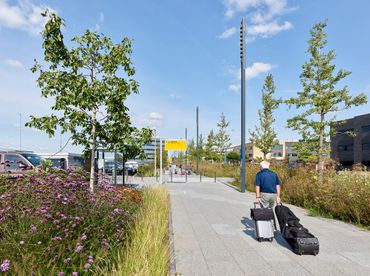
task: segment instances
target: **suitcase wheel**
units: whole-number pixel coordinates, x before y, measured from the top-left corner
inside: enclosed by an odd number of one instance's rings
[[[269,238],[269,241],[272,242],[273,240],[273,238]]]
[[[262,239],[261,238],[257,238],[257,241],[260,242],[261,242]]]

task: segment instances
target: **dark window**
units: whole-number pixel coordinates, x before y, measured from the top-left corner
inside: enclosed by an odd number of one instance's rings
[[[41,165],[43,160],[40,156],[35,154],[29,153],[22,153],[23,156],[31,163],[36,167],[37,166]]]
[[[362,131],[365,132],[370,132],[370,125],[365,125],[367,126],[362,126]]]
[[[24,160],[19,156],[18,155],[6,154],[5,157],[5,166],[6,170],[12,170],[12,171],[16,170],[20,170],[19,164],[21,163],[26,165]]]
[[[363,143],[362,146],[362,150],[370,150],[370,143]]]
[[[340,151],[353,151],[354,149],[354,145],[352,144],[348,144],[350,145],[338,145],[337,150]]]

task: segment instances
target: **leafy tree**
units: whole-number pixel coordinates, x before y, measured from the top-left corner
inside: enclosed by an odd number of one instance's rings
[[[204,138],[202,134],[200,134],[199,137],[198,145],[199,151],[199,160],[202,160],[205,155],[205,149],[204,151],[205,147]]]
[[[231,146],[230,137],[227,133],[227,127],[229,126],[230,122],[226,121],[226,118],[223,112],[220,117],[220,121],[217,125],[219,129],[218,133],[217,133],[215,138],[217,150],[217,152],[221,158],[225,157],[227,149]]]
[[[272,126],[275,120],[273,116],[273,112],[277,109],[281,100],[275,99],[274,96],[275,90],[276,88],[274,82],[273,77],[270,73],[266,78],[262,91],[262,101],[263,109],[258,110],[259,118],[259,127],[256,126],[253,132],[249,131],[251,136],[251,142],[261,150],[263,154],[263,158],[265,159],[267,154],[270,153],[273,147],[279,143],[276,139],[277,135]]]
[[[187,144],[188,157],[190,161],[194,162],[196,161],[197,153],[197,148],[194,139],[191,139],[188,145]],[[198,145],[199,149],[199,160],[203,160],[201,159],[203,158],[205,153],[204,150],[204,139],[202,134],[200,134],[199,137]]]
[[[162,150],[162,165],[164,168],[167,164],[168,160],[168,152],[164,150]],[[156,151],[156,165],[158,169],[160,166],[160,148],[157,148]]]
[[[37,118],[31,115],[31,121],[26,125],[45,131],[49,136],[53,136],[57,127],[61,126],[62,132],[70,132],[73,143],[84,146],[86,151],[91,151],[90,188],[93,192],[95,177],[95,151],[98,146],[103,147],[109,150],[116,149],[128,156],[137,155],[141,149],[141,145],[148,143],[152,135],[151,130],[145,128],[140,130],[132,126],[125,102],[130,93],[138,93],[138,83],[132,78],[135,72],[130,56],[132,52],[130,39],[124,37],[119,44],[114,44],[110,38],[88,30],[80,37],[76,36],[72,40],[76,45],[69,50],[65,44],[61,29],[64,25],[64,20],[47,11],[42,15],[50,17],[42,33],[45,64],[43,66],[36,61],[32,69],[33,73],[39,72],[37,83],[44,98],[52,97],[55,102],[51,108],[54,112],[50,115]]]
[[[366,103],[367,99],[365,95],[361,94],[357,96],[350,96],[347,86],[337,89],[338,82],[350,74],[350,72],[343,70],[335,71],[336,66],[332,63],[335,58],[335,54],[333,49],[324,54],[323,49],[327,43],[326,39],[327,35],[323,30],[327,25],[326,21],[315,24],[311,30],[311,37],[308,42],[309,46],[308,51],[311,59],[302,66],[302,71],[300,78],[304,90],[298,93],[297,97],[289,99],[287,102],[290,106],[294,105],[297,109],[302,108],[304,109],[300,114],[288,120],[288,127],[298,131],[302,136],[302,141],[309,150],[314,150],[310,153],[317,157],[318,167],[320,174],[319,182],[322,182],[323,169],[324,165],[324,154],[328,155],[329,148],[328,144],[328,140],[330,133],[330,127],[335,124],[335,116],[329,116],[333,113]]]
[[[232,151],[228,153],[226,157],[228,158],[226,159],[232,162],[235,163],[240,161],[240,156],[237,152],[233,151]]]
[[[204,153],[206,160],[211,160],[215,161],[219,159],[218,156],[218,155],[215,149],[216,147],[216,137],[214,133],[213,128],[209,133],[207,137],[207,142],[205,145],[205,151]]]
[[[191,139],[187,146],[188,156],[189,160],[193,162],[196,160],[196,147],[194,139]]]

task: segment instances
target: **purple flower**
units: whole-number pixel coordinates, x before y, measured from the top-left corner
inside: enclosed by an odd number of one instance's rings
[[[104,238],[102,242],[103,246],[105,246],[106,248],[110,248],[110,246],[107,240],[105,239]]]
[[[87,239],[87,237],[84,233],[81,238],[82,242],[83,241]]]
[[[10,261],[8,260],[4,260],[0,267],[2,272],[7,272],[9,270],[10,266]]]
[[[37,230],[36,226],[32,225],[31,225],[30,229],[31,227],[31,233],[35,233]]]
[[[51,239],[54,241],[60,241],[63,239],[61,237],[57,236]]]
[[[70,275],[74,276],[78,276],[78,272],[72,272],[72,274]]]
[[[71,259],[72,258],[68,258],[64,260],[64,264],[66,264],[70,263]]]
[[[62,272],[59,272],[58,275],[59,276],[63,276],[66,275]]]
[[[90,263],[86,263],[84,266],[85,270],[87,270],[91,268],[91,264]]]
[[[91,255],[89,256],[88,257],[88,261],[91,265],[92,263],[93,265],[94,259]]]
[[[83,246],[79,243],[78,242],[76,250],[74,251],[78,253],[83,249]]]

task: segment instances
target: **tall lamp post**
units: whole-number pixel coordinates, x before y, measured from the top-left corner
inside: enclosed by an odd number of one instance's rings
[[[246,56],[245,58],[246,52],[245,41],[246,27],[245,18],[243,17],[241,21],[240,32],[240,48],[241,70],[241,192],[245,193],[246,185],[245,181],[246,171],[245,148],[245,62]]]
[[[197,105],[196,110],[196,142],[196,173],[199,174],[199,108]]]
[[[19,117],[19,149],[21,152],[22,148],[22,127],[21,123],[22,119],[22,113],[18,113]]]

